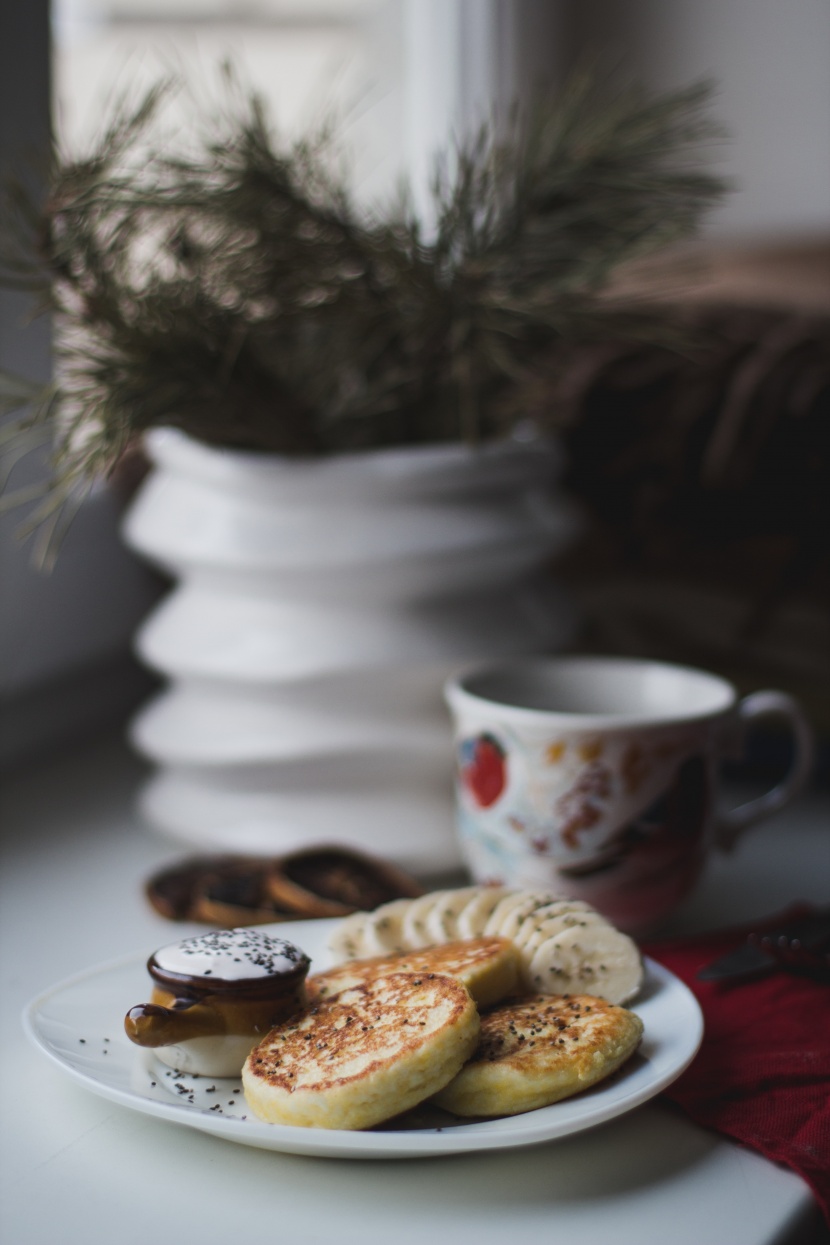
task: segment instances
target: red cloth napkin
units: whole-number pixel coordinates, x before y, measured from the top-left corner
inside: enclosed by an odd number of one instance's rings
[[[758,979],[715,983],[696,980],[698,969],[743,943],[748,932],[773,929],[806,910],[799,907],[744,928],[691,938],[644,944],[643,952],[668,968],[689,986],[700,1003],[706,1023],[702,1047],[689,1069],[665,1091],[665,1096],[680,1106],[694,1122],[725,1135],[796,1171],[810,1186],[830,1223],[830,985],[782,971]]]

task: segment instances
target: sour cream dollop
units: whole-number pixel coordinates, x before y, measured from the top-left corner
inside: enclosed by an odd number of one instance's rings
[[[287,940],[250,928],[219,930],[189,938],[167,946],[155,952],[150,962],[150,968],[185,978],[212,978],[216,981],[231,982],[259,980],[295,974],[309,965],[308,958],[302,950]]]

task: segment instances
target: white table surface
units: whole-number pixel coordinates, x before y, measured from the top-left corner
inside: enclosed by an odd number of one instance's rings
[[[5,1245],[144,1245],[155,1240],[204,1245],[253,1240],[374,1245],[555,1241],[561,1233],[583,1242],[761,1245],[827,1240],[808,1191],[797,1176],[690,1123],[659,1099],[611,1123],[563,1141],[514,1152],[395,1162],[350,1162],[285,1155],[243,1147],[124,1109],[83,1090],[28,1045],[19,1015],[30,998],[68,975],[123,954],[144,954],[199,927],[170,925],[148,907],[140,885],[153,869],[188,852],[145,827],[132,804],[143,769],[116,738],[28,768],[3,784],[1,1091],[0,1095],[2,1204],[0,1234]],[[700,930],[769,913],[795,899],[827,902],[830,873],[830,796],[809,794],[747,839],[730,858],[713,861],[699,888],[673,921],[673,933]]]

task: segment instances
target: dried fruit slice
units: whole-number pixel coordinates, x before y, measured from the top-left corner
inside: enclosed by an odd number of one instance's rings
[[[336,846],[317,846],[284,856],[276,862],[267,879],[268,892],[276,902],[288,909],[309,917],[339,916],[357,910],[370,911],[397,898],[420,896],[424,890],[411,876],[387,861],[357,851]]]
[[[190,857],[165,866],[150,877],[145,886],[146,896],[153,908],[167,919],[177,921],[193,921],[223,928],[232,928],[292,919],[300,914],[275,900],[268,890],[267,879],[274,866],[274,859],[228,855]]]

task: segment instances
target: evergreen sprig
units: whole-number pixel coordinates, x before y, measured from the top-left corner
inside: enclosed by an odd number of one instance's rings
[[[358,211],[332,165],[335,141],[326,133],[284,149],[276,143],[256,97],[230,111],[190,149],[175,153],[151,144],[151,127],[166,93],[157,87],[134,110],[121,109],[91,156],[79,161],[54,155],[46,201],[35,211],[21,191],[10,191],[4,215],[8,241],[0,257],[0,282],[35,292],[57,321],[59,357],[55,384],[39,390],[8,375],[0,380],[0,401],[10,410],[27,408],[6,435],[16,452],[47,436],[54,455],[41,520],[90,480],[109,473],[145,428],[174,425],[211,444],[304,455],[505,435],[521,419],[551,422],[548,376],[552,349],[563,337],[653,330],[656,323],[603,297],[619,267],[691,232],[724,185],[695,165],[699,144],[713,136],[706,84],[654,98],[632,88],[607,96],[589,74],[580,74],[557,99],[542,101],[504,126],[487,125],[443,159],[434,181],[435,230],[429,238],[405,206],[380,216]]]

